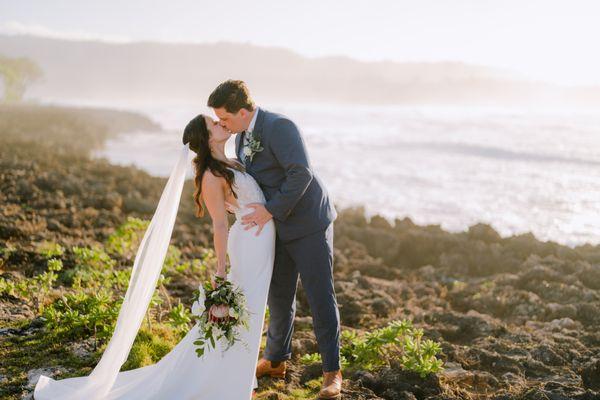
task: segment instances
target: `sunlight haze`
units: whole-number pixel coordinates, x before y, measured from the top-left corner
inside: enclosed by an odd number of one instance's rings
[[[306,56],[342,55],[365,61],[389,60],[402,62],[413,61],[425,62],[458,61],[510,70],[518,77],[569,85],[600,85],[600,57],[595,49],[600,30],[597,19],[600,14],[600,3],[592,1],[464,1],[344,1],[264,1],[258,2],[224,1],[217,2],[177,1],[56,1],[50,2],[26,0],[17,2],[2,0],[0,4],[0,34],[27,34],[74,39],[98,39],[115,42],[146,41],[209,43],[222,41],[288,48]]]

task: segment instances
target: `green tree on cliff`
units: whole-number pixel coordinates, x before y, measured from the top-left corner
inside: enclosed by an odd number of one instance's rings
[[[4,93],[3,101],[6,103],[15,103],[21,101],[28,85],[42,77],[42,72],[38,65],[32,61],[26,58],[10,58],[0,55],[0,75],[3,79]]]

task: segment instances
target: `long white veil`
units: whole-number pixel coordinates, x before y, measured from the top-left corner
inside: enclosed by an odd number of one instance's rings
[[[182,149],[178,160],[172,171],[161,196],[158,206],[140,244],[134,263],[128,288],[118,316],[114,332],[100,360],[89,376],[57,380],[41,375],[34,392],[35,400],[57,399],[64,400],[99,400],[105,398],[115,381],[122,365],[126,360],[135,338],[140,327],[156,287],[168,248],[179,205],[188,163],[189,144],[185,144]]]

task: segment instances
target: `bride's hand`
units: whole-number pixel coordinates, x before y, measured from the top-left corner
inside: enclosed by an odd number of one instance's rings
[[[226,278],[226,272],[217,270],[213,276],[211,278],[211,283],[213,288],[216,288],[216,276],[225,280]]]

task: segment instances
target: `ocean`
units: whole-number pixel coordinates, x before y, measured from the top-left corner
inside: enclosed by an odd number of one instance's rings
[[[338,208],[363,206],[368,215],[378,214],[390,219],[409,217],[417,224],[438,224],[450,231],[462,231],[477,223],[489,223],[503,236],[531,232],[540,240],[550,240],[571,246],[600,243],[600,112],[545,111],[474,108],[328,105],[322,104],[267,104],[264,108],[287,115],[297,123],[304,135],[313,167],[326,184]],[[210,112],[204,107],[172,105],[135,108],[164,126],[161,132],[135,132],[109,140],[95,155],[123,165],[135,165],[156,176],[168,176],[181,146],[181,134],[186,122],[200,112]],[[227,154],[233,155],[233,136],[227,146]]]

